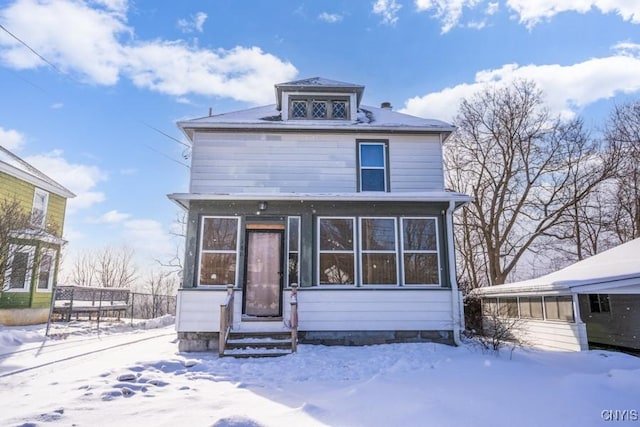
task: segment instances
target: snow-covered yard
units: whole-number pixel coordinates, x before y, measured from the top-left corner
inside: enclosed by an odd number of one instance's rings
[[[53,332],[59,339],[49,339],[42,345],[43,327],[0,329],[0,425],[7,426],[230,426],[426,426],[577,426],[610,425],[612,418],[625,419],[622,425],[640,425],[640,358],[608,351],[573,353],[516,350],[511,359],[507,353],[497,357],[467,345],[458,348],[436,344],[399,344],[349,348],[300,345],[298,354],[272,359],[219,359],[213,354],[179,354],[170,318],[133,327],[122,325],[97,333],[80,324],[55,324]]]

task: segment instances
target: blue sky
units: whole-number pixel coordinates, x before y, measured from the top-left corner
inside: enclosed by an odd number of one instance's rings
[[[165,197],[168,193],[188,191],[188,171],[185,147],[160,132],[184,142],[175,121],[207,115],[209,107],[217,114],[275,102],[273,84],[315,76],[366,85],[363,103],[374,106],[388,100],[398,110],[419,116],[452,121],[461,98],[472,94],[489,82],[505,83],[515,78],[533,79],[545,92],[550,109],[566,117],[580,114],[595,131],[614,105],[640,96],[640,3],[623,0],[376,0],[270,1],[64,0],[0,0],[0,75],[3,101],[0,105],[0,142],[79,195],[69,203],[65,234],[69,242],[65,257],[67,267],[81,251],[126,244],[134,249],[142,266],[170,257],[176,244],[170,233],[180,210]]]

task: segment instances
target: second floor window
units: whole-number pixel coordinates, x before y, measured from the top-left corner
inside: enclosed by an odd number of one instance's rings
[[[359,186],[358,191],[388,191],[388,169],[387,152],[388,146],[386,142],[366,142],[360,141],[358,144],[358,180]]]
[[[32,225],[41,228],[45,228],[49,193],[46,191],[36,188],[34,192],[34,196],[31,214],[31,221]]]
[[[349,116],[348,99],[316,98],[311,99],[303,98],[290,100],[289,109],[289,119],[328,120],[348,120]]]

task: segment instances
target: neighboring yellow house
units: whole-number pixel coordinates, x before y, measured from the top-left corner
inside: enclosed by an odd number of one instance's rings
[[[62,245],[66,243],[62,238],[64,219],[67,199],[76,196],[74,194],[5,148],[0,145],[0,284],[0,325],[22,325],[43,323],[47,321],[50,309],[53,290],[55,286]],[[13,209],[17,206],[21,207],[19,214]],[[22,225],[15,230],[15,224]],[[26,218],[26,222],[19,220]]]

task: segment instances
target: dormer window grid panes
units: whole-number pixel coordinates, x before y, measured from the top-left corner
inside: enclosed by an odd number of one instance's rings
[[[289,119],[325,120],[348,120],[349,116],[348,99],[313,98],[304,99],[298,98],[290,100]]]

